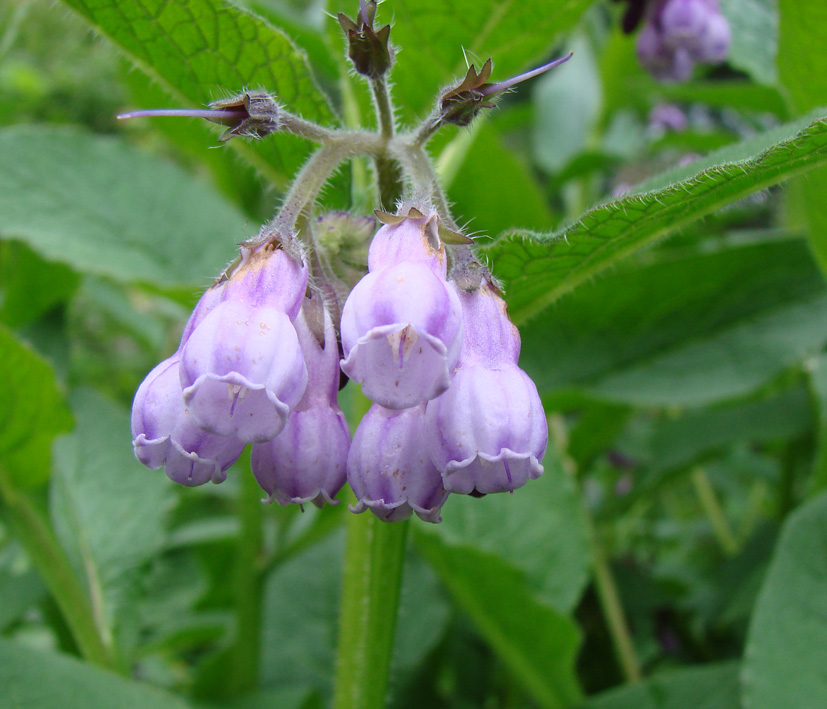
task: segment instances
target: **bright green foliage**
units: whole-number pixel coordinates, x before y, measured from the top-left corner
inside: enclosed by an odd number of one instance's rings
[[[144,709],[149,706],[159,709],[186,709],[188,702],[142,683],[135,682],[89,666],[78,661],[48,652],[23,648],[18,644],[0,639],[0,683],[3,687],[4,703],[10,708],[59,706],[68,709],[87,709],[91,707],[117,707],[121,709]]]
[[[314,82],[305,58],[287,36],[236,7],[218,0],[174,1],[158,0],[136,3],[129,0],[67,0],[90,24],[110,39],[152,78],[160,82],[175,99],[184,105],[201,108],[211,101],[231,95],[246,87],[253,88],[265,87],[293,110],[309,119],[330,123],[335,121],[331,107]],[[304,149],[295,140],[277,140],[261,146],[248,147],[242,143],[240,149],[269,179],[278,184],[287,182],[303,159]]]
[[[4,395],[0,400],[0,475],[9,477],[19,485],[28,487],[42,484],[48,478],[51,461],[51,442],[54,437],[70,428],[72,419],[51,367],[42,357],[18,340],[4,327],[0,326],[0,357],[9,374],[4,385]]]
[[[189,178],[178,168],[112,138],[101,138],[80,131],[46,127],[14,127],[0,131],[0,151],[7,157],[0,172],[0,231],[5,237],[23,240],[47,259],[61,261],[82,272],[105,276],[124,281],[143,281],[165,286],[204,285],[206,277],[217,276],[220,269],[232,256],[232,244],[250,236],[240,213],[207,186]]]
[[[802,171],[827,162],[827,119],[795,122],[766,136],[745,141],[742,145],[725,148],[694,165],[665,174],[640,187],[632,194],[596,207],[583,214],[572,224],[548,235],[517,231],[508,232],[487,249],[496,271],[510,286],[509,303],[512,316],[518,322],[526,321],[573,288],[674,229],[687,225],[744,196],[790,178]]]
[[[755,609],[747,642],[742,677],[745,698],[749,705],[758,709],[781,706],[818,706],[827,690],[827,683],[823,671],[823,658],[819,650],[827,641],[827,622],[825,616],[827,597],[827,557],[824,552],[827,541],[827,496],[821,495],[795,512],[785,525]]]

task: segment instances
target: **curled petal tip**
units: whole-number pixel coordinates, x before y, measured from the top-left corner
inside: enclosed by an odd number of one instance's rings
[[[487,96],[504,91],[522,82],[542,74],[568,61],[574,55],[571,51],[568,55],[521,74],[505,81],[483,87],[480,91],[482,95]]]

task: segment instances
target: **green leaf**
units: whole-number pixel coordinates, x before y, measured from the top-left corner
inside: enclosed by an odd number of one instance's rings
[[[554,451],[549,449],[544,460],[545,471],[542,477],[511,495],[489,495],[482,499],[453,495],[446,506],[442,523],[427,532],[436,533],[449,548],[467,546],[497,557],[524,573],[531,591],[542,601],[563,612],[570,612],[578,601],[589,576],[589,550],[588,535],[579,497],[573,482],[565,473]]]
[[[827,23],[827,4],[816,2],[801,2],[797,0],[779,0],[780,20],[780,37],[778,53],[778,72],[780,81],[788,96],[793,111],[799,113],[827,104],[827,55],[824,51],[823,31]],[[795,211],[802,215],[809,229],[810,243],[823,271],[827,274],[827,214],[823,208],[827,195],[827,167],[793,184]]]
[[[811,393],[815,405],[814,409],[817,414],[818,422],[818,428],[817,451],[813,467],[813,474],[810,486],[811,492],[820,492],[827,488],[827,354],[822,353],[808,363],[810,377],[809,381]]]
[[[528,166],[503,144],[502,138],[490,122],[484,122],[475,134],[463,133],[454,142],[460,142],[468,135],[472,141],[460,166],[457,178],[453,180],[448,188],[448,194],[454,206],[453,211],[459,223],[468,223],[471,230],[482,230],[486,233],[498,233],[516,223],[537,228],[549,228],[554,221],[545,196]],[[492,199],[491,184],[497,184],[496,199]]]
[[[827,644],[827,510],[827,495],[822,495],[793,512],[786,522],[756,606],[747,641],[742,679],[745,703],[752,709],[776,708],[781,706],[814,707],[821,705],[827,692],[827,677],[824,671],[824,648]]]
[[[640,461],[642,468],[635,473],[633,490],[609,504],[606,515],[619,514],[618,509],[628,509],[638,500],[651,499],[666,485],[691,466],[737,442],[757,443],[765,441],[780,441],[806,434],[812,427],[811,415],[806,393],[799,387],[770,398],[690,411],[683,416],[656,424],[651,431],[647,450]]]
[[[234,256],[235,244],[250,235],[243,216],[216,192],[178,168],[113,139],[96,137],[76,130],[41,126],[20,126],[0,130],[0,153],[5,157],[0,166],[0,236],[22,240],[48,260],[63,262],[78,270],[126,281],[144,281],[165,286],[200,286]]]
[[[417,547],[435,570],[458,604],[468,615],[503,663],[537,704],[544,708],[563,707],[577,702],[581,697],[574,667],[580,636],[574,622],[539,600],[531,591],[524,574],[495,555],[481,551],[469,545],[448,545],[436,534],[420,533],[416,535]]]
[[[45,587],[39,575],[33,571],[22,573],[14,573],[7,569],[0,569],[0,598],[4,599],[0,607],[0,631],[4,631],[22,616],[24,612],[43,598],[46,591]]]
[[[4,327],[0,325],[0,360],[13,376],[7,377],[0,403],[0,473],[5,473],[18,486],[32,486],[45,482],[49,477],[51,466],[51,444],[54,437],[70,428],[72,419],[51,367],[41,356],[19,341]]]
[[[0,684],[3,688],[3,706],[9,709],[89,709],[95,707],[116,707],[120,709],[186,709],[187,705],[183,700],[149,686],[138,683],[96,668],[70,657],[42,651],[37,651],[15,642],[0,639]]]
[[[672,170],[640,186],[636,193],[596,206],[585,213],[573,223],[547,235],[515,230],[507,232],[484,251],[494,262],[496,274],[507,283],[509,306],[514,319],[520,323],[537,314],[567,292],[657,239],[753,192],[778,183],[827,161],[827,118],[800,120],[720,150],[689,166]]]
[[[79,280],[77,274],[65,265],[44,260],[22,243],[12,241],[0,243],[0,319],[13,329],[37,320],[42,315],[59,304],[69,299],[75,290]]]
[[[750,393],[781,370],[814,352],[827,340],[827,292],[804,242],[785,237],[761,242],[707,240],[695,248],[652,257],[636,268],[631,264],[575,291],[524,329],[522,363],[545,397],[563,389],[580,388],[592,395],[614,401],[648,405],[700,405]]]
[[[58,441],[55,446],[55,466],[51,494],[52,521],[59,539],[85,584],[97,619],[107,637],[112,638],[135,620],[134,613],[127,610],[137,591],[135,572],[162,549],[164,540],[166,515],[172,504],[172,485],[160,471],[149,471],[139,464],[132,453],[129,417],[126,411],[91,391],[82,390],[73,394],[72,401],[77,423],[74,433]]]
[[[402,117],[407,120],[423,115],[430,110],[440,88],[466,72],[465,56],[479,68],[489,56],[494,62],[493,81],[504,80],[528,68],[530,64],[544,60],[560,35],[572,29],[592,0],[549,0],[543,3],[485,0],[463,0],[447,3],[436,0],[398,0],[379,9],[378,23],[383,24],[394,20],[390,39],[401,50],[392,76],[400,99]],[[356,5],[348,0],[336,0],[328,5],[352,15]]]
[[[334,122],[334,115],[325,97],[315,83],[304,55],[287,36],[261,19],[221,0],[148,0],[138,3],[127,0],[64,0],[93,26],[106,36],[145,72],[160,83],[181,105],[198,108],[215,99],[238,92],[247,87],[262,88],[271,92],[290,110],[308,119],[328,123]],[[306,143],[287,135],[277,135],[254,143],[234,139],[230,143],[277,185],[284,185],[302,163],[307,154]]]
[[[739,709],[741,705],[738,678],[739,665],[733,662],[707,665],[663,672],[643,682],[608,691],[593,697],[583,705],[582,709],[688,709]]]
[[[776,60],[778,41],[778,21],[777,0],[722,0],[721,11],[729,23],[732,39],[727,61],[732,66],[745,71],[756,81],[763,84],[774,84],[776,79]]]

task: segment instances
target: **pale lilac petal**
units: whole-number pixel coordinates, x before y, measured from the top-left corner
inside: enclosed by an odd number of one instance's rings
[[[312,502],[320,507],[325,503],[338,504],[334,498],[346,480],[346,467],[350,438],[348,425],[342,412],[329,406],[317,406],[306,410],[292,412],[283,431],[272,441],[256,444],[252,452],[252,469],[258,482],[269,496],[269,501],[276,500],[281,504]]]
[[[396,409],[414,406],[436,397],[448,387],[459,356],[462,326],[460,301],[454,287],[437,276],[424,263],[404,262],[364,277],[352,291],[344,307],[342,318],[342,340],[345,358],[341,368],[353,380],[362,384],[365,395],[383,406]]]
[[[290,410],[301,400],[308,379],[302,353],[294,327],[285,312],[267,307],[252,307],[240,301],[227,300],[210,312],[193,332],[182,351],[180,371],[184,400],[198,426],[211,433],[222,435],[234,435],[244,442],[255,443],[273,439],[284,426]]]
[[[542,461],[548,441],[547,424],[540,399],[534,383],[517,365],[496,371],[478,365],[459,369],[449,390],[427,406],[427,430],[433,441],[431,448],[433,463],[443,476],[445,488],[451,492],[469,493],[475,491],[482,493],[512,491],[543,473]]]
[[[359,424],[350,449],[347,464],[348,481],[359,502],[350,509],[358,513],[369,509],[383,521],[396,521],[407,518],[414,512],[424,521],[439,522],[441,508],[448,496],[443,486],[440,474],[430,460],[429,451],[430,443],[424,431],[424,407],[415,407],[395,412],[374,404]]]
[[[139,461],[154,470],[164,466],[168,477],[181,484],[191,486],[211,481],[218,483],[225,479],[225,472],[241,454],[244,444],[235,437],[220,437],[205,432],[196,426],[184,405],[179,378],[179,358],[177,353],[153,369],[138,389],[132,408],[132,429],[135,454]]]

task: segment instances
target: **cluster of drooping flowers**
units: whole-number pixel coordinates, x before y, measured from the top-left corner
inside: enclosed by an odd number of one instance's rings
[[[696,63],[711,64],[720,63],[726,59],[731,41],[731,35],[728,23],[720,10],[719,0],[625,0],[630,4],[623,18],[623,30],[629,33],[644,19],[644,25],[637,37],[637,55],[642,65],[657,79],[668,81],[685,81],[690,78]]]
[[[277,216],[241,248],[240,256],[202,296],[184,329],[177,351],[151,371],[137,391],[132,410],[133,445],[139,461],[152,468],[164,468],[171,479],[186,486],[222,481],[247,444],[252,444],[251,469],[270,502],[331,504],[347,480],[357,499],[353,512],[371,511],[381,519],[394,522],[413,515],[436,523],[449,493],[480,495],[514,490],[541,474],[548,433],[537,387],[518,365],[520,339],[495,280],[473,253],[473,241],[460,233],[449,214],[438,181],[422,146],[442,124],[466,125],[502,91],[566,59],[498,84],[488,83],[492,68],[490,59],[478,73],[473,65],[460,83],[441,92],[434,113],[411,133],[395,135],[385,76],[393,61],[388,28],[372,29],[377,4],[362,2],[356,21],[340,16],[354,68],[368,79],[377,99],[380,131],[335,132],[290,114],[266,92],[248,92],[201,110],[143,111],[127,115],[183,115],[203,117],[228,127],[222,140],[241,135],[260,138],[277,131],[293,132],[323,144],[298,175]],[[378,180],[400,173],[409,188],[396,213],[375,212],[383,225],[373,234],[373,219],[337,212],[316,218],[312,210],[323,182],[341,161],[362,153],[376,159]],[[338,389],[346,377],[358,383],[372,403],[351,440],[348,425],[337,403]],[[393,170],[383,170],[379,162],[393,162]]]

